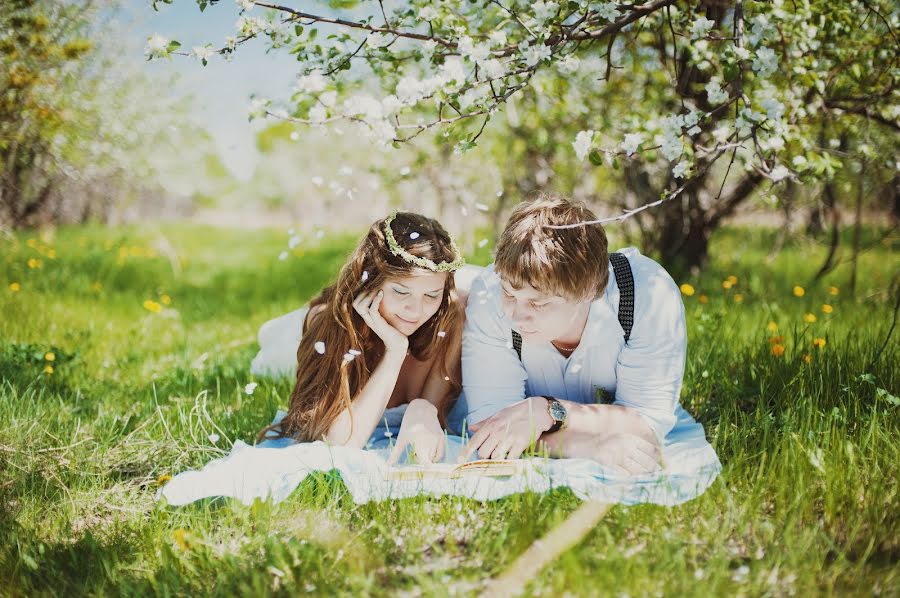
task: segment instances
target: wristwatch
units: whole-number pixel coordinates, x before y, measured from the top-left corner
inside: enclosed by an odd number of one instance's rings
[[[567,411],[560,401],[553,397],[544,395],[540,395],[548,401],[548,412],[554,422],[552,425],[545,433],[553,433],[561,429],[565,424],[567,416]]]

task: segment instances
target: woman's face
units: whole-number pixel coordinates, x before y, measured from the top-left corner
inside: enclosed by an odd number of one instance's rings
[[[418,270],[408,276],[387,279],[381,288],[384,292],[384,296],[380,304],[379,311],[388,323],[407,336],[411,335],[437,312],[441,305],[448,274],[444,272],[433,272],[425,270]]]

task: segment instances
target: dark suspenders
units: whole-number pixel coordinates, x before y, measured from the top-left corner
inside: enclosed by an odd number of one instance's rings
[[[615,278],[620,291],[618,317],[619,322],[624,331],[624,339],[627,344],[629,340],[634,320],[634,279],[628,260],[622,253],[611,253],[608,258],[613,267]],[[512,329],[512,344],[521,362],[522,354],[522,336],[516,331]]]

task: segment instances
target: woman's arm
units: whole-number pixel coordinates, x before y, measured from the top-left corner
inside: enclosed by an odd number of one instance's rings
[[[364,321],[379,337],[385,345],[385,354],[365,385],[351,400],[351,407],[343,409],[330,427],[325,439],[330,443],[363,448],[374,430],[389,401],[408,351],[408,338],[385,320],[378,311],[384,293],[380,290],[376,293],[362,293],[355,299],[353,305]]]
[[[349,409],[344,409],[333,422],[325,439],[330,443],[359,448],[364,447],[378,423],[389,401],[406,355],[406,351],[388,349],[380,363],[376,367],[365,386],[352,400],[352,417]]]

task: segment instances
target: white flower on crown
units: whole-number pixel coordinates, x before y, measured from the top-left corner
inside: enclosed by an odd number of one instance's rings
[[[482,71],[488,79],[499,79],[506,75],[506,68],[500,60],[492,58],[483,62],[481,65]]]
[[[542,24],[553,17],[559,9],[557,2],[551,0],[550,1],[539,0],[531,4],[531,8],[537,21]]]

